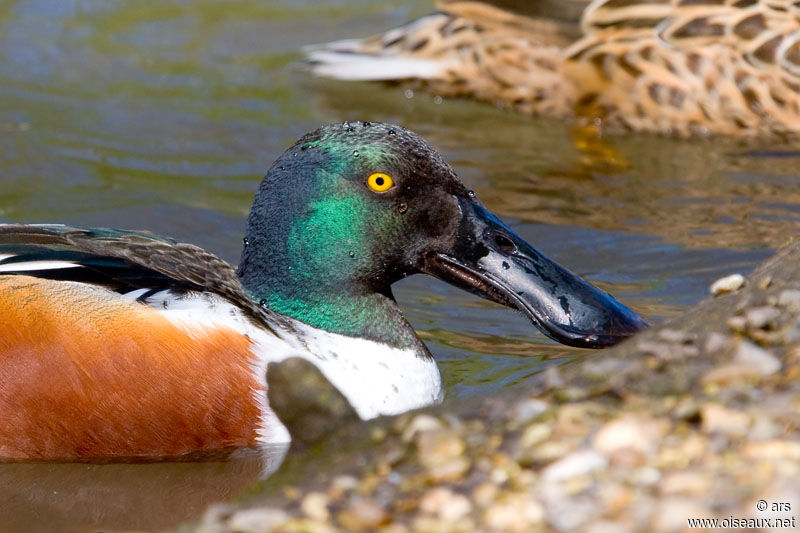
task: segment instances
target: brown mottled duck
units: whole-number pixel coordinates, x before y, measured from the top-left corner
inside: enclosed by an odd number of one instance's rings
[[[334,42],[309,49],[309,58],[315,74],[347,80],[408,80],[438,95],[469,97],[539,115],[590,120],[609,130],[645,131],[684,137],[708,133],[740,136],[793,135],[800,133],[800,0],[582,0],[516,2],[509,0],[486,2],[450,0],[438,3],[437,12],[370,38]]]

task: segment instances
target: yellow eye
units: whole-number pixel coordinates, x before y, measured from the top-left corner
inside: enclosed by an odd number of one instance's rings
[[[393,179],[388,175],[384,173],[372,173],[367,179],[367,184],[370,189],[375,192],[380,192],[380,193],[388,191],[394,184]]]

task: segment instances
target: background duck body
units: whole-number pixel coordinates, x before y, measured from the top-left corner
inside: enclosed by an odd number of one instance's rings
[[[607,129],[645,131],[682,136],[712,133],[731,135],[779,135],[800,133],[800,9],[790,0],[754,0],[619,2],[615,0],[597,0],[590,2],[567,2],[560,8],[550,1],[533,3],[452,1],[438,3],[438,12],[381,35],[362,40],[339,41],[311,49],[309,56],[315,74],[343,79],[386,80],[414,80],[439,96],[467,96],[540,115],[600,119]],[[575,12],[585,7],[578,23]]]

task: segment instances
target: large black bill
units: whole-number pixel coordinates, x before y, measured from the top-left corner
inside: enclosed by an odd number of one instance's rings
[[[650,325],[644,319],[606,293],[589,284],[543,255],[518,236],[495,216],[470,199],[464,198],[460,200],[463,217],[454,246],[448,251],[430,254],[426,259],[424,270],[428,273],[485,298],[521,310],[545,334],[558,342],[577,347],[600,348],[615,344]]]

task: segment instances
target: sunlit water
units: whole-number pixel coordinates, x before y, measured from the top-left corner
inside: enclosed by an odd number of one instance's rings
[[[611,166],[576,150],[568,126],[555,121],[535,120],[470,102],[443,101],[390,86],[339,83],[313,79],[297,66],[302,45],[375,32],[396,25],[431,9],[425,0],[406,1],[402,9],[383,2],[212,1],[7,0],[0,5],[0,221],[48,222],[147,229],[201,245],[235,263],[253,193],[269,163],[300,135],[324,122],[348,120],[394,121],[417,131],[438,147],[484,203],[537,248],[658,322],[705,298],[709,283],[724,274],[747,271],[794,235],[800,221],[799,157],[789,147],[717,140],[682,142],[645,136],[609,138],[603,148],[625,164]],[[93,528],[152,529],[197,516],[207,504],[246,489],[260,474],[258,460],[248,459],[142,465],[0,464],[0,531],[85,531]],[[440,363],[449,399],[497,392],[555,363],[593,354],[550,343],[518,314],[419,275],[400,283],[395,291],[401,305]]]

